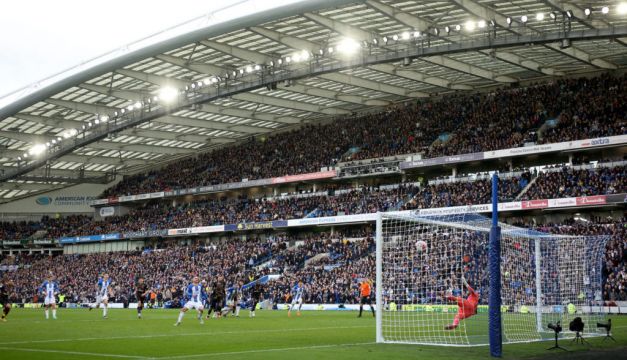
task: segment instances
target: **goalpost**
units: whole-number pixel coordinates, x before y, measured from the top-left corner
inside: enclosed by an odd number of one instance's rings
[[[566,335],[575,335],[569,332],[569,322],[580,316],[585,323],[583,336],[600,335],[595,324],[604,319],[602,299],[602,265],[607,237],[558,236],[521,228],[500,224],[500,258],[497,269],[500,273],[500,283],[489,282],[488,257],[492,224],[488,218],[475,213],[469,213],[422,217],[418,212],[407,211],[391,213],[378,213],[376,225],[376,342],[461,346],[486,345],[490,343],[489,328],[498,329],[503,343],[538,341],[553,338],[554,332],[547,328],[548,323],[560,322]],[[457,297],[465,299],[469,294],[462,278],[480,295],[476,314],[461,320],[456,328],[447,330],[445,326],[452,324],[458,311],[457,303],[452,300]],[[501,324],[489,324],[488,297],[493,290],[497,295],[499,290],[501,306],[496,314],[501,316]]]

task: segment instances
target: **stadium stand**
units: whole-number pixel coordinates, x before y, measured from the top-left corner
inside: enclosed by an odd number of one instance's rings
[[[482,179],[472,181],[462,178],[461,180],[433,181],[429,185],[421,186],[411,183],[338,190],[332,195],[316,193],[293,195],[283,197],[254,199],[241,196],[235,199],[197,200],[173,206],[171,202],[157,201],[135,209],[126,215],[108,217],[103,220],[93,220],[86,216],[73,216],[54,219],[46,217],[40,222],[0,222],[0,233],[4,239],[13,240],[25,239],[42,229],[48,230],[47,237],[54,238],[83,235],[104,234],[121,231],[131,231],[150,230],[295,219],[300,218],[372,213],[379,211],[457,206],[489,203],[490,193],[490,181]],[[525,200],[622,193],[627,193],[626,170],[624,165],[609,167],[616,164],[612,162],[595,167],[587,166],[544,168],[540,172],[520,171],[502,174],[499,186],[499,201],[510,201],[517,197],[526,186],[530,186],[524,196]],[[530,182],[537,175],[536,182]]]
[[[593,78],[567,79],[523,88],[499,90],[484,94],[468,94],[398,105],[383,112],[359,116],[355,115],[323,125],[308,125],[300,129],[271,136],[262,141],[251,139],[243,144],[231,146],[168,165],[162,169],[128,177],[105,192],[104,196],[135,194],[191,187],[321,171],[321,168],[334,165],[351,149],[356,149],[346,160],[357,160],[413,153],[424,153],[425,158],[523,146],[526,143],[537,141],[543,143],[589,138],[593,136],[626,135],[625,110],[627,78],[604,75]],[[558,118],[557,126],[542,128],[547,120]],[[584,122],[586,126],[571,126]],[[611,96],[612,102],[605,101]]]
[[[281,273],[281,278],[265,287],[265,298],[277,303],[285,301],[291,285],[297,279],[305,280],[307,288],[306,303],[354,303],[358,301],[357,282],[363,277],[372,278],[374,274],[374,244],[372,228],[362,227],[356,230],[345,232],[291,235],[275,234],[265,239],[251,237],[245,240],[236,237],[209,245],[177,245],[174,241],[162,248],[137,250],[130,252],[103,253],[47,256],[43,255],[22,255],[4,258],[1,265],[18,265],[14,271],[7,271],[4,275],[16,282],[16,291],[24,302],[30,301],[36,295],[37,287],[44,279],[48,270],[58,274],[60,283],[66,284],[66,290],[69,300],[77,303],[93,301],[93,281],[102,271],[108,271],[115,282],[114,297],[119,302],[134,301],[132,291],[135,278],[141,273],[150,284],[156,284],[160,301],[165,302],[176,300],[187,280],[180,274],[197,274],[206,278],[222,274],[230,284],[240,280],[248,281],[254,277],[270,273]],[[558,223],[535,224],[523,219],[512,219],[514,225],[523,225],[550,233],[573,235],[612,235],[605,254],[606,265],[602,272],[605,285],[604,300],[627,300],[627,235],[626,218],[614,219],[593,218],[586,221],[571,219]],[[465,266],[483,270],[487,262],[487,252],[478,255]],[[477,277],[473,280],[480,288],[488,283],[484,271],[466,269]],[[413,294],[418,297],[435,296],[435,294]]]

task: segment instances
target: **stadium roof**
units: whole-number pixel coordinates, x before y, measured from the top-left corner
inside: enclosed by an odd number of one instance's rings
[[[111,179],[111,173],[129,173],[259,134],[266,134],[317,119],[337,116],[446,92],[479,90],[487,87],[604,70],[623,69],[627,64],[627,5],[613,1],[587,8],[587,3],[548,0],[348,1],[326,0],[298,1],[273,9],[270,1],[246,0],[130,45],[20,90],[0,100],[0,202],[80,182],[103,182]]]

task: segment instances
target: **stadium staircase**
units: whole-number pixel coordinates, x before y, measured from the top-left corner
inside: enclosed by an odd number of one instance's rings
[[[346,152],[341,155],[340,159],[346,161],[350,160],[353,155],[361,151],[361,148],[359,147],[350,147]]]
[[[529,182],[518,194],[515,198],[514,200],[517,201],[519,201],[530,188],[531,188],[538,178],[537,176],[535,177],[533,177]]]
[[[48,234],[47,230],[39,230],[35,232],[30,238],[34,240],[43,239]]]
[[[326,252],[327,253],[320,253],[306,260],[305,259],[304,268],[307,268],[311,262],[314,262],[321,259],[330,257],[330,253]]]

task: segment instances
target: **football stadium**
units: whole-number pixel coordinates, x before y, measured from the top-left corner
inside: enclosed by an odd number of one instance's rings
[[[242,0],[217,2],[215,10],[135,41],[0,97],[0,359],[450,359],[622,359],[627,351],[627,68],[627,1],[499,0]]]

